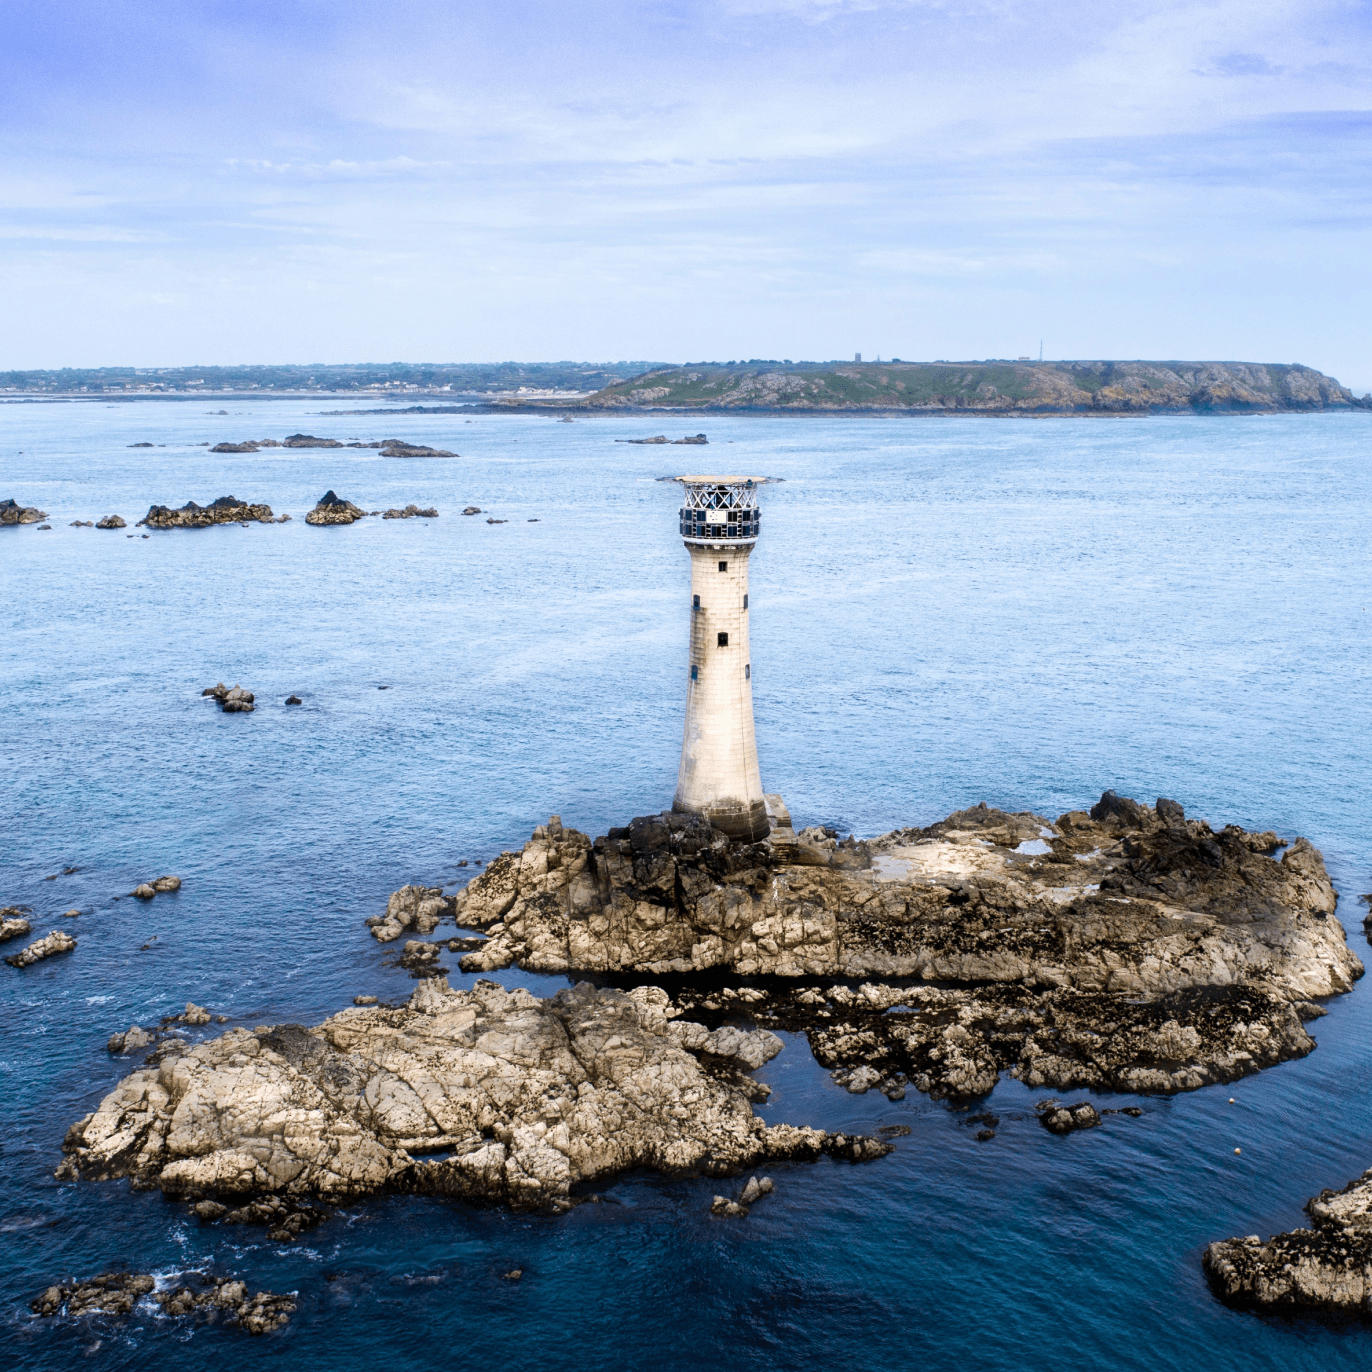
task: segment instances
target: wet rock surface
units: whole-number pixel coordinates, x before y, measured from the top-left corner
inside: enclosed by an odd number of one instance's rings
[[[393,1190],[446,1195],[528,1208],[566,1208],[575,1185],[643,1166],[670,1175],[731,1175],[769,1159],[813,1160],[823,1154],[858,1162],[880,1157],[892,1146],[876,1139],[786,1125],[766,1126],[751,1108],[764,1089],[746,1075],[746,1064],[771,1048],[735,1033],[729,1058],[690,1052],[668,1018],[669,997],[657,987],[641,987],[630,993],[582,984],[547,1000],[480,981],[473,991],[455,991],[438,979],[423,981],[404,1007],[350,1007],[313,1029],[289,1024],[257,1031],[235,1030],[135,1071],[67,1134],[59,1178],[131,1178],[134,1185],[193,1200],[340,1198]]]
[[[107,515],[96,522],[94,526],[98,529],[120,529],[126,527],[126,521],[121,517],[117,515]]]
[[[1265,1243],[1256,1235],[1210,1243],[1203,1256],[1203,1267],[1217,1296],[1236,1305],[1262,1309],[1318,1309],[1372,1315],[1372,1169],[1339,1190],[1326,1189],[1305,1205],[1313,1227],[1275,1235]]]
[[[220,497],[207,506],[201,506],[192,501],[177,509],[161,505],[153,505],[139,525],[159,529],[184,528],[201,528],[236,522],[275,522],[271,506],[242,501],[231,495]]]
[[[285,1326],[296,1308],[293,1297],[266,1292],[249,1293],[245,1282],[198,1273],[197,1285],[157,1290],[157,1280],[152,1275],[123,1272],[110,1272],[79,1282],[51,1286],[29,1304],[36,1316],[128,1316],[144,1298],[160,1307],[165,1316],[203,1315],[212,1321],[222,1318],[236,1322],[246,1333],[264,1334]]]
[[[14,499],[10,498],[0,503],[0,526],[4,526],[40,523],[49,517],[47,513],[34,507],[20,506]]]
[[[53,956],[71,952],[76,948],[78,942],[75,938],[60,931],[54,931],[30,944],[18,953],[5,958],[6,964],[19,969],[26,968]]]
[[[436,508],[420,508],[412,503],[401,509],[390,508],[384,512],[383,518],[387,519],[436,518],[440,515]]]
[[[367,512],[354,504],[339,497],[331,488],[306,515],[306,523],[313,526],[342,525],[349,525],[367,516]]]

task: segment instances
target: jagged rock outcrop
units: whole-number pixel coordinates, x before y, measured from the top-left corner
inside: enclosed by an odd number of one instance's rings
[[[277,522],[269,505],[244,502],[230,495],[218,498],[209,505],[203,507],[192,501],[176,510],[164,505],[153,505],[139,525],[157,529],[186,528],[201,528],[236,522]]]
[[[454,905],[452,900],[443,898],[442,888],[428,888],[421,885],[406,885],[391,895],[385,915],[368,921],[374,938],[381,942],[391,942],[408,930],[421,934],[428,934],[436,927],[444,915],[453,913]]]
[[[1277,861],[1278,836],[1189,820],[1173,800],[1151,807],[1107,791],[1091,812],[1073,811],[1055,821],[977,806],[924,829],[897,831],[863,843],[780,821],[762,844],[732,842],[696,816],[645,816],[594,841],[552,819],[517,853],[504,853],[451,902],[456,924],[485,930],[488,941],[461,958],[462,969],[582,970],[645,977],[692,973],[815,981],[865,978],[867,984],[702,990],[689,983],[676,992],[677,1012],[712,1029],[739,1013],[764,1026],[807,1032],[816,1058],[854,1092],[877,1088],[898,1099],[909,1084],[936,1097],[981,1095],[1006,1071],[1035,1087],[1169,1093],[1229,1081],[1313,1050],[1303,1022],[1322,1013],[1311,998],[1347,991],[1363,970],[1334,915],[1336,898],[1317,849],[1298,838]],[[448,913],[436,902],[428,908],[434,922]]]
[[[13,498],[0,502],[0,526],[17,525],[38,523],[49,518],[47,513],[36,508],[20,506]]]
[[[647,816],[594,841],[553,818],[517,853],[503,853],[456,898],[456,921],[488,932],[487,948],[463,960],[465,970],[486,970],[515,963],[529,970],[560,972],[572,969],[657,975],[718,969],[743,975],[828,976],[1031,985],[1138,995],[1256,980],[1291,999],[1346,992],[1363,969],[1333,915],[1336,899],[1318,850],[1300,838],[1276,861],[1277,836],[1160,817],[1155,809],[1106,794],[1095,818],[1076,810],[1051,823],[1042,816],[975,807],[924,829],[899,830],[864,843],[778,826],[764,843],[735,844],[692,815]]]
[[[48,935],[33,942],[18,953],[5,958],[6,964],[19,969],[26,968],[50,957],[70,952],[76,948],[78,942],[75,938],[60,931],[52,931]]]
[[[435,457],[459,457],[456,453],[423,445],[412,444],[398,439],[383,440],[380,446],[382,456],[404,458]]]
[[[0,910],[0,942],[27,935],[31,930],[30,922],[26,917],[26,911],[20,907],[6,907]]]
[[[749,1103],[767,1093],[742,1070],[748,1057],[693,1056],[672,1031],[667,993],[650,986],[626,993],[582,984],[547,1000],[480,981],[472,991],[453,991],[441,980],[425,980],[403,1008],[349,1007],[312,1030],[296,1025],[228,1033],[182,1052],[164,1044],[161,1063],[130,1073],[95,1111],[68,1130],[59,1178],[132,1178],[133,1185],[191,1199],[278,1194],[339,1199],[395,1190],[454,1196],[527,1208],[566,1207],[574,1185],[642,1166],[670,1174],[729,1175],[768,1159],[832,1156],[862,1161],[890,1150],[881,1141],[786,1125],[767,1127]]]
[[[1309,1308],[1372,1315],[1372,1173],[1371,1169],[1339,1190],[1327,1189],[1306,1203],[1313,1227],[1275,1235],[1265,1243],[1256,1235],[1211,1243],[1203,1256],[1203,1266],[1214,1290],[1227,1302],[1264,1309],[1292,1309]]]
[[[436,508],[423,509],[411,503],[402,509],[393,508],[384,511],[383,519],[405,519],[418,517],[423,518],[437,518],[439,514]]]
[[[281,446],[288,448],[339,448],[345,445],[340,441],[333,439],[327,439],[301,433],[296,433],[284,439]]]
[[[255,711],[255,694],[242,688],[237,684],[232,688],[228,688],[221,682],[212,687],[205,688],[202,692],[202,697],[212,698],[225,713],[250,712]]]
[[[212,1319],[222,1316],[236,1321],[244,1331],[258,1336],[285,1326],[296,1307],[292,1297],[261,1291],[251,1296],[245,1283],[235,1279],[201,1275],[199,1291],[185,1285],[158,1291],[154,1275],[123,1272],[111,1272],[80,1282],[51,1286],[29,1304],[32,1311],[41,1317],[98,1315],[127,1316],[145,1296],[158,1306],[164,1316],[184,1316],[197,1313]]]
[[[331,488],[306,515],[306,523],[313,526],[328,525],[349,525],[357,520],[367,516],[367,512],[354,504],[339,497]]]
[[[96,522],[94,526],[98,529],[121,529],[126,527],[126,522],[119,515],[107,515]]]
[[[672,999],[672,1012],[704,1026],[725,1026],[743,1016],[766,1029],[806,1033],[816,1060],[854,1094],[876,1089],[896,1100],[911,1086],[935,1099],[976,1097],[990,1092],[1003,1072],[1034,1088],[1168,1094],[1234,1080],[1313,1050],[1315,1044],[1301,1023],[1302,1006],[1252,983],[1188,989],[1145,998],[1001,984],[961,987],[865,983],[860,986],[679,988]]]

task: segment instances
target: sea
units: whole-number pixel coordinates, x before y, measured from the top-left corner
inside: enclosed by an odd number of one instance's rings
[[[416,985],[363,924],[406,881],[455,888],[553,814],[591,835],[671,805],[688,677],[689,564],[677,533],[676,473],[765,476],[763,532],[751,564],[752,673],[762,777],[802,824],[870,836],[979,803],[1054,817],[1113,790],[1144,802],[1171,796],[1193,817],[1308,838],[1324,852],[1351,947],[1369,962],[1361,894],[1372,890],[1372,559],[1372,414],[1041,419],[717,415],[340,414],[355,398],[191,398],[0,403],[0,495],[48,511],[51,528],[0,528],[1,905],[31,906],[34,932],[72,931],[77,951],[0,977],[0,1365],[26,1369],[553,1369],[1206,1368],[1209,1372],[1364,1368],[1372,1356],[1372,1322],[1230,1310],[1207,1288],[1200,1257],[1210,1240],[1300,1227],[1306,1198],[1372,1168],[1372,978],[1327,1003],[1313,1054],[1242,1081],[1173,1097],[1094,1096],[1097,1107],[1142,1107],[1066,1138],[1038,1125],[1034,1093],[1006,1077],[976,1109],[841,1090],[795,1034],[758,1076],[774,1089],[762,1117],[847,1131],[909,1127],[882,1161],[773,1166],[776,1190],[741,1221],[711,1217],[711,1196],[738,1183],[625,1175],[564,1216],[529,1215],[413,1196],[354,1202],[291,1246],[244,1227],[202,1226],[182,1204],[117,1183],[54,1181],[63,1135],[132,1068],[106,1051],[109,1034],[202,1004],[234,1025],[319,1022],[363,993],[398,1000]],[[28,1302],[48,1285],[112,1270],[230,1275],[298,1300],[290,1326],[266,1338],[138,1310],[127,1319],[37,1319]],[[292,514],[291,523],[152,533],[134,525],[150,508],[228,494]],[[211,454],[209,445],[298,433],[364,442],[396,437],[459,455],[399,460],[362,447]],[[329,488],[366,509],[436,506],[439,517],[310,528],[303,516]],[[256,692],[256,712],[224,715],[201,692],[220,681]],[[184,885],[147,903],[129,897],[136,884],[172,872]],[[622,440],[705,430],[709,446],[639,446]],[[568,980],[508,970],[499,980],[548,995]],[[977,1142],[968,1114],[997,1114],[995,1139]],[[122,531],[70,526],[115,513]]]

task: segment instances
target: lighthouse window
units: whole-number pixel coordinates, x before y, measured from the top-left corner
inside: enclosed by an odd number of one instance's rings
[[[743,598],[743,607],[746,611],[749,605],[749,598],[746,593]]]
[[[719,561],[718,567],[720,572],[727,572],[728,568],[728,565],[727,561]]]
[[[751,671],[750,664],[745,664],[745,679],[750,679]]]
[[[698,678],[698,668],[696,665],[692,665],[690,669],[690,679],[695,682]]]
[[[700,608],[700,599],[699,595],[694,595],[692,599],[693,599],[693,608],[698,609]]]
[[[722,647],[728,647],[728,632],[719,632],[717,635],[717,646]]]

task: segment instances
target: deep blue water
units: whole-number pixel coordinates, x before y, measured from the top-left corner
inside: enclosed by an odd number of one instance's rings
[[[1209,1239],[1294,1227],[1306,1197],[1372,1167],[1372,978],[1329,1006],[1315,1054],[1229,1088],[1141,1102],[1145,1115],[1060,1140],[1033,1121],[1029,1092],[1005,1080],[989,1100],[1003,1124],[985,1145],[945,1105],[841,1092],[796,1037],[760,1075],[775,1087],[766,1117],[856,1130],[905,1123],[913,1132],[882,1162],[773,1168],[778,1192],[738,1223],[707,1215],[717,1184],[628,1177],[564,1218],[526,1217],[415,1198],[356,1204],[289,1249],[253,1231],[205,1229],[155,1194],[51,1180],[63,1134],[129,1067],[104,1051],[109,1033],[199,1002],[239,1023],[316,1022],[363,992],[399,997],[413,985],[361,924],[402,881],[457,882],[459,862],[518,845],[550,812],[593,834],[671,802],[683,708],[689,574],[664,473],[701,469],[774,475],[751,583],[754,682],[762,775],[797,818],[873,834],[980,801],[1056,814],[1103,791],[1179,798],[1193,815],[1307,836],[1326,853],[1352,946],[1369,960],[1356,894],[1372,889],[1365,790],[1372,763],[1368,636],[1372,428],[1366,415],[1038,421],[707,418],[711,448],[633,448],[612,439],[702,428],[693,420],[319,416],[328,402],[205,401],[0,405],[0,494],[48,510],[53,530],[2,529],[0,903],[33,905],[36,931],[75,926],[76,953],[0,979],[0,1359],[26,1368],[477,1367],[831,1368],[1027,1366],[1244,1369],[1362,1367],[1372,1353],[1372,1325],[1258,1317],[1225,1309],[1208,1294],[1198,1260]],[[48,1283],[121,1265],[169,1273],[205,1262],[301,1300],[289,1330],[268,1338],[144,1319],[76,1325],[30,1318],[26,1302]],[[148,506],[229,494],[268,502],[294,523],[126,537]],[[400,437],[458,450],[458,461],[399,461],[356,449],[217,456],[196,445],[300,430],[347,438]],[[329,486],[367,508],[436,503],[439,519],[310,529],[302,515]],[[219,679],[257,692],[257,713],[227,717],[199,697]],[[186,884],[148,906],[119,896],[164,871]],[[114,512],[131,525],[120,533],[67,527]],[[563,982],[510,971],[501,979],[546,993]],[[508,524],[459,516],[473,502]]]

